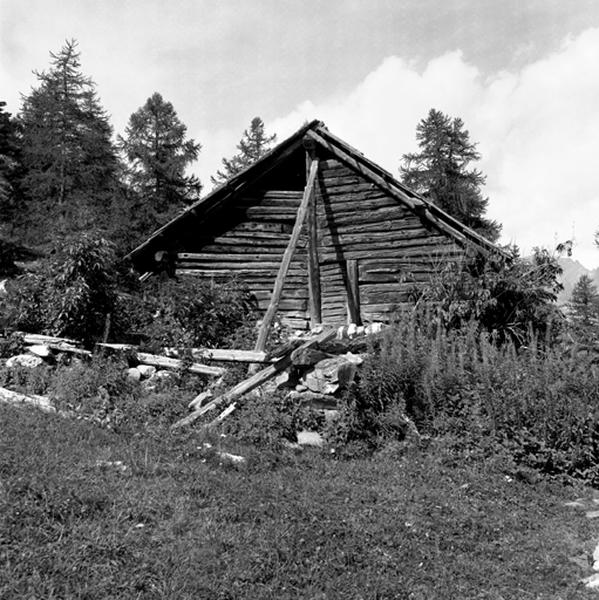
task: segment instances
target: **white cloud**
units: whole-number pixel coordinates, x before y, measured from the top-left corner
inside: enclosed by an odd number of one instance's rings
[[[465,60],[458,50],[431,60],[421,72],[403,59],[393,56],[386,59],[349,94],[319,102],[303,101],[289,114],[267,124],[283,138],[298,128],[307,119],[320,118],[335,133],[396,175],[401,154],[415,150],[415,125],[433,107],[463,119],[483,156],[480,166],[487,175],[486,193],[490,196],[489,215],[504,224],[503,241],[515,241],[525,253],[536,245],[552,247],[555,243],[576,236],[575,257],[588,266],[599,266],[599,251],[592,245],[593,233],[599,226],[599,78],[595,75],[599,57],[599,29],[589,29],[576,38],[565,40],[559,50],[516,71],[504,71],[487,78]]]

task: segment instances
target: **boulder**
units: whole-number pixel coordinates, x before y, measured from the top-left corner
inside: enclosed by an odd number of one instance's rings
[[[153,380],[166,380],[171,379],[177,375],[173,372],[165,370],[157,370],[152,377]]]
[[[142,377],[141,373],[137,367],[133,367],[126,370],[126,374],[129,379],[133,381],[140,382]]]
[[[6,362],[6,366],[9,368],[13,368],[18,366],[28,368],[36,368],[44,363],[43,359],[38,356],[31,354],[21,354],[9,358]]]
[[[323,377],[315,371],[309,373],[304,377],[302,381],[309,391],[320,394],[324,394],[326,395],[333,394],[339,389],[339,384],[330,381]]]
[[[297,432],[297,443],[301,446],[308,446],[321,448],[324,444],[324,440],[322,436],[317,432],[313,431],[302,430]]]
[[[157,370],[156,367],[149,365],[141,364],[136,367],[137,369],[140,373],[142,379],[148,379],[154,376]]]
[[[51,354],[51,350],[47,345],[43,344],[34,345],[27,348],[28,352],[32,354],[41,358],[48,358]]]

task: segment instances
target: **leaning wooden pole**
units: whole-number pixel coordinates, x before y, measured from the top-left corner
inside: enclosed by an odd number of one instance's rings
[[[318,169],[318,159],[314,159],[311,164],[308,179],[298,211],[296,219],[289,243],[283,256],[275,282],[268,307],[262,322],[255,347],[255,351],[264,351],[267,338],[279,305],[286,277],[292,258],[297,246],[302,229],[314,191],[316,178]]]
[[[314,328],[322,322],[322,310],[320,270],[318,250],[318,235],[317,212],[316,204],[317,200],[316,193],[313,193],[309,204],[307,220],[308,244],[308,278],[309,300],[311,327]],[[309,174],[312,163],[316,159],[315,152],[315,142],[309,138],[305,138],[304,142],[304,146],[306,150],[306,167],[307,179],[309,178]]]
[[[242,381],[222,395],[215,398],[189,415],[181,419],[172,425],[171,429],[175,430],[186,425],[190,425],[206,413],[226,403],[234,402],[239,398],[261,385],[292,364],[292,355],[293,351],[290,348],[287,353],[283,356],[275,363],[254,374],[250,377]],[[337,331],[333,329],[324,331],[317,336],[309,339],[302,343],[296,350],[299,351],[312,347],[316,347],[327,342],[336,336]],[[227,416],[228,413],[219,415],[221,419]]]

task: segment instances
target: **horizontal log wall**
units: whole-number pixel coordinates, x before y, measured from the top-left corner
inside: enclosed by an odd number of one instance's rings
[[[354,259],[358,261],[361,316],[364,321],[380,320],[389,321],[396,312],[410,307],[434,274],[439,272],[448,262],[460,259],[463,252],[451,239],[423,221],[378,187],[335,159],[321,161],[317,201],[318,234],[321,269],[323,321],[343,323],[347,318],[347,291],[349,284],[345,261]]]
[[[460,260],[464,252],[453,241],[404,207],[374,184],[336,160],[321,160],[316,195],[316,217],[322,300],[322,315],[324,323],[341,324],[347,321],[347,292],[349,285],[346,260],[357,260],[358,266],[361,316],[364,321],[391,320],[396,313],[411,307],[425,285],[450,261]],[[235,276],[249,285],[261,310],[266,310],[282,258],[289,241],[302,195],[299,191],[251,191],[231,201],[212,227],[199,227],[197,233],[190,232],[183,251],[178,254],[177,273],[221,281]],[[304,329],[309,325],[308,261],[307,232],[303,231],[287,276],[279,312],[281,319],[292,327]]]
[[[254,192],[235,199],[227,208],[220,221],[218,230],[202,227],[190,242],[186,242],[186,252],[179,252],[177,258],[177,273],[209,279],[219,282],[235,277],[247,284],[254,296],[259,310],[266,310],[282,258],[290,239],[296,215],[302,196],[302,192],[270,190]],[[309,323],[307,275],[307,235],[303,232],[288,272],[279,309],[279,316],[283,322],[295,328],[305,329]]]

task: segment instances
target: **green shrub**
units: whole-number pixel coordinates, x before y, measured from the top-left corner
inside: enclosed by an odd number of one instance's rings
[[[414,299],[419,306],[426,305],[432,309],[435,320],[446,329],[458,329],[475,321],[479,329],[495,336],[498,342],[524,343],[531,331],[536,337],[544,338],[550,335],[556,337],[563,319],[555,303],[558,293],[564,288],[559,281],[561,270],[557,258],[544,249],[535,248],[532,258],[522,259],[516,246],[509,249],[510,257],[502,262],[485,261],[480,255],[464,259],[460,262],[447,264],[435,274],[425,289],[414,294]]]
[[[5,336],[7,337],[0,337],[0,358],[8,358],[20,354],[24,351],[25,347],[23,336],[21,334],[12,332]]]
[[[315,425],[314,417],[309,411],[298,406],[296,402],[288,398],[285,393],[276,391],[271,394],[265,394],[248,398],[242,402],[240,408],[228,419],[224,423],[224,431],[245,442],[261,446],[276,447],[284,441],[296,441],[296,431],[307,425]]]
[[[6,387],[10,389],[24,394],[45,395],[52,379],[52,368],[46,364],[35,368],[29,368],[20,366],[16,366],[12,368],[0,367],[0,386]]]
[[[53,258],[45,262],[39,272],[24,275],[17,282],[15,289],[0,307],[3,327],[77,338],[89,343],[101,337],[104,328],[107,315],[114,313],[116,301],[116,257],[112,244],[103,239],[96,239],[83,235],[57,249]]]
[[[180,347],[228,347],[235,341],[236,347],[243,347],[253,336],[253,322],[255,318],[255,304],[248,289],[236,281],[220,284],[216,284],[192,278],[171,279],[165,278],[156,278],[145,285],[138,296],[127,299],[128,329],[142,338],[146,347],[151,350],[160,350],[166,346]]]
[[[561,346],[538,345],[534,337],[524,345],[498,344],[487,336],[477,334],[477,325],[454,331],[419,327],[416,319],[395,326],[383,334],[344,401],[341,418],[330,433],[333,442],[360,443],[374,449],[390,438],[402,438],[408,429],[404,415],[413,419],[421,432],[439,436],[450,435],[467,439],[469,444],[486,444],[489,438],[508,450],[516,461],[550,474],[562,474],[582,478],[593,485],[599,483],[599,380],[590,359],[565,352]]]
[[[79,418],[127,435],[143,434],[148,435],[162,435],[177,420],[188,413],[187,405],[200,387],[197,377],[189,377],[184,373],[159,381],[151,388],[145,388],[139,383],[128,378],[126,373],[127,363],[122,360],[95,356],[91,362],[83,362],[70,366],[60,366],[54,372],[48,384],[48,393],[57,408]]]

